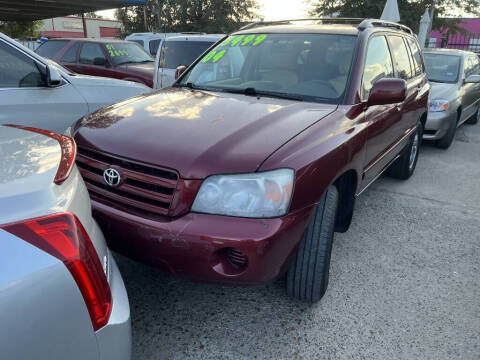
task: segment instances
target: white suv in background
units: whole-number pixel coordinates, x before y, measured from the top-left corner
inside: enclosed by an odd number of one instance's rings
[[[150,87],[133,82],[101,77],[86,76],[73,73],[50,60],[45,59],[0,32],[0,124],[11,123],[32,126],[57,132],[62,133],[77,120],[85,115],[105,106],[118,102],[125,99],[151,91]]]
[[[181,65],[189,66],[209,48],[224,36],[219,34],[193,35],[183,35],[179,36],[174,36],[166,38],[162,43],[160,48],[156,55],[156,63],[154,79],[154,89],[164,88],[170,86],[174,83],[176,68]]]

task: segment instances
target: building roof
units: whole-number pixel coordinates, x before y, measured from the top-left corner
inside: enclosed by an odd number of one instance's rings
[[[37,0],[0,0],[0,21],[27,21],[44,19],[95,11],[134,5],[145,5],[147,0],[84,0],[80,1],[76,0],[51,0],[47,1]]]

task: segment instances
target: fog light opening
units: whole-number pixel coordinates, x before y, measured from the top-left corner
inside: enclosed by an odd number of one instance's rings
[[[241,270],[247,267],[248,263],[248,259],[245,254],[241,251],[235,248],[227,248],[226,251],[226,257],[229,263],[235,268],[239,270]]]

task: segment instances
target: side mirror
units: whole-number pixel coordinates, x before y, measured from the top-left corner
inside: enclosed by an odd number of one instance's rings
[[[181,65],[176,68],[175,76],[175,80],[178,80],[181,75],[186,71],[187,67],[183,65]]]
[[[102,66],[106,66],[107,62],[105,58],[101,57],[95,57],[93,61],[93,65]]]
[[[46,68],[46,78],[47,86],[50,87],[56,87],[61,85],[63,81],[61,76],[60,74],[55,67],[51,65],[47,65]]]
[[[480,75],[472,75],[468,76],[465,80],[465,83],[480,83]]]
[[[381,79],[374,84],[370,92],[368,100],[368,106],[378,105],[382,105],[398,103],[402,102],[406,99],[407,88],[405,80],[401,79],[385,78]]]

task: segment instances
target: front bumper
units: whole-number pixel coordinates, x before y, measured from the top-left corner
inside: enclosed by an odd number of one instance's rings
[[[241,285],[253,285],[271,282],[284,273],[288,267],[289,261],[297,247],[307,226],[314,207],[312,206],[281,218],[267,219],[251,219],[191,213],[179,218],[159,218],[154,220],[141,217],[115,209],[92,199],[93,213],[103,230],[110,248],[136,260],[161,268],[173,274],[197,280],[226,284]],[[232,266],[225,254],[225,250],[232,248],[241,251],[247,258],[246,266],[239,268]]]
[[[424,131],[423,138],[427,140],[437,140],[443,138],[447,132],[449,127],[451,123],[456,121],[457,113],[448,111],[444,111],[442,112],[429,112],[428,114],[426,123]]]

